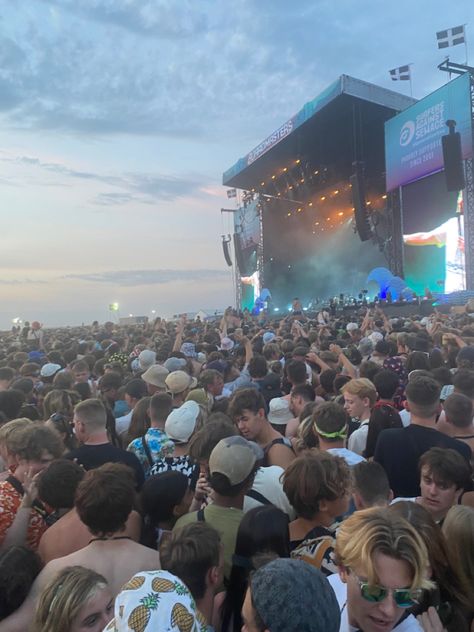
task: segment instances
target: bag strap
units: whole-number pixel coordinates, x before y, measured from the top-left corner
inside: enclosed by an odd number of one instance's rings
[[[150,468],[154,465],[154,461],[153,461],[150,449],[146,441],[145,435],[144,434],[141,438],[141,443],[148,461]]]
[[[248,490],[245,495],[265,505],[271,505],[272,503],[262,494],[256,490],[252,489]]]
[[[205,522],[205,519],[204,508],[202,508],[197,511],[197,521],[200,522]]]

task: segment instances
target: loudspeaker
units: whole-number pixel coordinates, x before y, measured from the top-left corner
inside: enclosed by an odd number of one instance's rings
[[[442,143],[444,166],[447,189],[449,191],[459,191],[465,188],[465,182],[462,157],[461,142],[460,132],[455,132],[442,136]]]
[[[243,276],[247,275],[247,268],[245,264],[241,243],[240,234],[234,233],[233,237],[234,243],[234,248],[235,258],[240,272]]]
[[[222,239],[222,244],[224,257],[228,266],[232,266],[233,265],[230,254],[229,247],[229,241],[225,239],[224,235]]]
[[[369,220],[365,199],[365,188],[362,174],[360,168],[356,167],[355,173],[350,177],[350,181],[352,188],[353,205],[355,210],[354,215],[357,231],[361,241],[369,241],[372,237],[372,231]]]

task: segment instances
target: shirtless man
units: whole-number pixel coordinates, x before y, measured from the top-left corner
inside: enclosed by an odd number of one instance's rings
[[[127,467],[121,464],[105,464],[99,468],[89,471],[79,485],[76,497],[76,508],[80,518],[89,529],[93,536],[87,546],[76,552],[48,563],[36,579],[26,600],[16,612],[0,622],[0,632],[22,632],[28,628],[33,619],[37,600],[43,589],[56,574],[65,567],[78,565],[91,569],[104,576],[114,597],[120,592],[122,586],[136,573],[143,570],[155,570],[160,568],[159,553],[131,540],[125,533],[125,525],[133,507],[135,485],[132,475]]]
[[[279,432],[273,429],[266,416],[264,399],[261,393],[255,388],[237,390],[230,402],[229,414],[236,425],[240,433],[245,439],[256,442],[264,451],[265,458],[264,466],[277,465],[285,469],[295,457],[290,440],[281,436]]]

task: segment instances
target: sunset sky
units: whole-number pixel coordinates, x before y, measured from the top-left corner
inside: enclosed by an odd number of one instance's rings
[[[224,307],[233,302],[232,275],[222,256],[221,235],[230,231],[229,216],[221,217],[220,207],[229,206],[221,174],[342,73],[408,94],[408,82],[392,83],[387,70],[413,62],[413,94],[421,98],[448,80],[436,67],[447,53],[437,50],[435,32],[467,22],[468,40],[474,38],[474,4],[465,0],[449,5],[438,0],[407,2],[300,0],[294,4],[277,0],[200,0],[3,0],[0,4],[0,189],[2,228],[0,235],[0,328],[10,328],[13,317],[44,322],[45,327],[107,319],[110,302],[120,303],[120,315],[171,315],[175,312]],[[453,61],[465,62],[464,45],[447,50]]]

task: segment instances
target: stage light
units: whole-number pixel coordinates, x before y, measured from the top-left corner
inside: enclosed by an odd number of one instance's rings
[[[382,199],[387,199],[387,195],[385,193],[382,197]]]
[[[287,215],[289,218],[291,216],[291,212],[288,212]]]
[[[298,158],[295,162],[295,164],[300,164],[301,160],[299,159]]]
[[[315,172],[314,170],[314,175],[318,175],[319,173],[319,172],[317,169]]]
[[[301,212],[303,210],[302,207],[300,207],[296,210],[299,212]]]
[[[286,168],[285,166],[283,169],[283,172],[287,172],[288,170],[287,166]]]
[[[368,206],[371,205],[371,201],[367,201],[366,203]]]
[[[304,311],[308,311],[308,307],[304,307],[303,310]]]
[[[265,186],[265,182],[262,181],[261,184],[261,186]]]
[[[316,233],[317,232],[313,230],[312,232],[314,236]]]
[[[318,221],[314,223],[316,224],[314,225],[319,226],[320,222]]]
[[[271,178],[273,179],[271,180],[273,180],[277,179],[276,178],[275,174],[274,176],[273,174]]]
[[[311,202],[309,202],[308,206],[311,207],[313,206],[313,203]]]
[[[288,269],[291,269],[291,265],[288,265]]]
[[[334,190],[334,194],[337,195],[339,192],[339,190]]]
[[[274,310],[274,312],[279,312],[279,308],[277,307],[275,307]]]
[[[291,185],[287,188],[290,190],[293,190],[293,185]]]
[[[132,312],[131,314],[130,312],[129,317],[132,318],[133,316]]]
[[[118,302],[114,302],[110,304],[109,305],[109,310],[112,311],[118,311],[119,309],[119,304]]]
[[[331,218],[329,217],[327,217],[327,221],[330,221]]]
[[[338,213],[339,216],[343,216],[344,214],[342,211]]]
[[[325,201],[326,197],[325,196],[321,196],[320,200],[321,198],[321,201]]]

